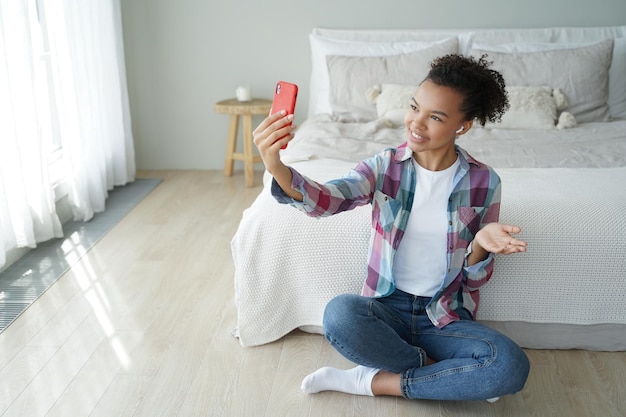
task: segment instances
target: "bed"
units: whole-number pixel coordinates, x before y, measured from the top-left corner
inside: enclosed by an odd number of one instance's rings
[[[451,52],[479,56],[486,53],[505,77],[512,107],[501,123],[474,128],[456,142],[477,159],[494,167],[502,179],[502,205],[500,221],[522,226],[520,237],[529,242],[528,253],[497,257],[493,277],[481,290],[481,301],[477,319],[507,334],[525,348],[626,350],[626,255],[626,26],[615,27],[470,30],[336,30],[315,28],[310,36],[312,65],[308,116],[283,154],[284,161],[306,175],[320,182],[346,174],[357,162],[385,148],[398,146],[404,137],[401,119],[410,93],[422,79],[432,58]],[[266,172],[262,192],[244,214],[231,243],[235,271],[234,284],[238,320],[235,334],[244,346],[262,345],[278,339],[296,329],[319,333],[325,304],[338,293],[360,293],[365,274],[371,210],[369,205],[328,218],[313,219],[286,205],[279,205],[269,194],[271,179]]]

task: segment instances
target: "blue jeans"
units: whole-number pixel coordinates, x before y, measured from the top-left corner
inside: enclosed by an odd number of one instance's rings
[[[382,298],[369,298],[353,294],[340,295],[329,302],[325,310],[323,325],[326,339],[342,355],[357,364],[401,374],[401,388],[403,396],[408,399],[461,400],[481,400],[515,393],[522,389],[528,376],[530,367],[526,354],[515,342],[498,332],[472,320],[470,313],[465,308],[457,312],[463,320],[453,322],[441,329],[434,326],[426,315],[425,308],[430,299],[416,296],[397,290],[392,295]],[[425,367],[427,357],[438,362]]]

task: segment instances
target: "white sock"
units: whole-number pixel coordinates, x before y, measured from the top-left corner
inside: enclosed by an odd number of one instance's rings
[[[323,391],[337,391],[352,394],[373,396],[371,385],[374,377],[380,370],[363,366],[358,366],[348,370],[342,370],[330,367],[323,367],[305,377],[301,385],[301,391],[311,394]]]
[[[490,403],[494,403],[498,401],[500,397],[492,397],[494,398],[490,398],[486,400],[486,401]]]

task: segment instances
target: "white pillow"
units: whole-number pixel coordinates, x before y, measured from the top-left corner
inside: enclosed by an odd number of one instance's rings
[[[581,47],[594,45],[599,42],[575,43],[562,43],[540,42],[526,42],[497,44],[492,44],[481,42],[473,42],[471,48],[472,49],[481,49],[489,51],[505,53],[523,53],[545,51],[554,50],[575,49]]]
[[[567,100],[558,89],[554,90],[550,87],[546,86],[507,86],[506,89],[508,94],[510,106],[509,110],[503,115],[501,122],[497,123],[489,123],[484,127],[489,128],[514,129],[548,129],[574,127],[576,122],[573,116],[563,116],[562,124],[556,125],[557,120],[561,121],[559,118],[559,110],[564,110],[567,106]]]
[[[452,40],[458,42],[455,37],[448,37],[436,42],[417,41],[395,42],[374,42],[341,40],[324,37],[314,34],[309,35],[311,54],[311,76],[310,85],[309,116],[319,113],[332,113],[329,95],[329,80],[326,59],[327,55],[360,56],[384,56],[400,54],[420,50],[444,42]]]
[[[377,84],[367,90],[366,95],[368,101],[375,104],[377,112],[378,119],[386,125],[390,127],[397,127],[404,125],[404,118],[409,107],[411,100],[415,93],[418,87],[417,85]]]
[[[563,91],[570,100],[570,110],[580,122],[607,121],[611,117],[619,117],[622,112],[626,114],[626,79],[621,75],[617,75],[616,71],[626,72],[626,61],[622,66],[613,64],[613,39],[609,39],[596,43],[519,43],[497,44],[474,43],[470,51],[470,55],[479,56],[486,52],[490,60],[494,60],[494,68],[502,72],[508,85],[550,85]],[[620,44],[624,55],[626,55],[626,46]],[[609,110],[609,103],[613,105]]]

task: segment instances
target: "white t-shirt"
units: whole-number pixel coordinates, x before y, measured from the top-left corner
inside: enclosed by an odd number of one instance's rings
[[[417,296],[430,297],[434,295],[443,281],[447,268],[447,234],[448,228],[447,207],[453,181],[459,162],[458,157],[456,162],[447,169],[440,171],[430,171],[422,167],[413,160],[416,171],[416,186],[414,200],[406,229],[394,261],[394,268],[395,284],[398,289]]]

